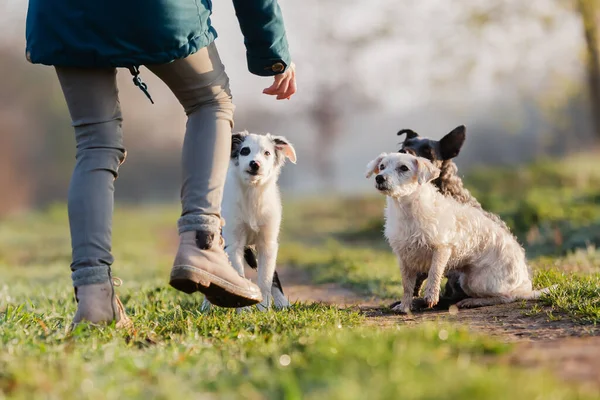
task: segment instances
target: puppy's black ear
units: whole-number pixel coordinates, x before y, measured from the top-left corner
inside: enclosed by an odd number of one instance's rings
[[[232,135],[231,154],[231,158],[235,158],[239,155],[240,147],[248,133],[244,131],[244,132],[235,133]]]
[[[412,139],[419,136],[417,133],[410,129],[402,129],[396,134],[399,136],[406,134],[406,140]]]
[[[448,160],[456,157],[459,153],[463,145],[466,138],[466,129],[464,125],[461,125],[453,130],[442,138],[439,142],[440,148],[440,154],[443,160]]]

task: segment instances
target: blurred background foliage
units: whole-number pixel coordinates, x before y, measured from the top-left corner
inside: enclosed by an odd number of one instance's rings
[[[214,2],[213,22],[219,33],[218,46],[232,82],[236,112],[236,128],[287,135],[298,148],[299,164],[285,168],[281,183],[288,198],[356,198],[371,193],[370,183],[362,177],[364,166],[376,153],[397,149],[397,130],[408,127],[437,139],[461,123],[467,126],[468,140],[457,161],[469,187],[485,207],[501,214],[532,251],[565,251],[600,241],[600,170],[597,147],[600,137],[600,58],[598,54],[598,31],[599,4],[597,0],[472,1],[468,2],[375,0],[371,2],[332,0],[297,2],[281,0],[293,55],[298,68],[300,93],[290,102],[277,102],[260,94],[269,81],[247,73],[243,43],[230,2]],[[28,64],[24,57],[26,0],[5,0],[0,9],[0,217],[64,202],[74,159],[74,141],[68,113],[52,68]],[[129,154],[116,186],[118,204],[175,203],[179,194],[180,154],[185,118],[178,103],[163,84],[144,69],[143,76],[158,104],[152,106],[131,83],[127,70],[118,72],[124,116],[125,141]],[[378,231],[382,220],[374,217],[363,229]]]

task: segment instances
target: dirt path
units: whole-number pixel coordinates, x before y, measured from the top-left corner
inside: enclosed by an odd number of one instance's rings
[[[515,343],[516,349],[500,361],[533,369],[548,368],[565,381],[589,387],[594,390],[600,390],[600,328],[592,325],[583,325],[575,323],[567,317],[549,313],[549,308],[528,316],[531,307],[525,303],[516,303],[468,310],[432,311],[417,313],[409,316],[392,314],[385,305],[390,302],[363,296],[336,284],[315,284],[311,282],[310,275],[303,271],[282,268],[279,272],[285,292],[291,301],[314,302],[339,305],[343,307],[355,307],[367,315],[368,324],[376,326],[392,326],[400,324],[413,325],[428,321],[444,321],[467,326],[472,330],[495,336],[505,341]]]

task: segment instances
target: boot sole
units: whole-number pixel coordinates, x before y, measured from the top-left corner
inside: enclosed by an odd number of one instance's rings
[[[170,285],[174,288],[185,293],[190,294],[194,293],[198,291],[204,294],[209,301],[214,305],[227,308],[236,308],[254,305],[262,301],[262,296],[260,292],[254,293],[244,290],[212,274],[194,267],[185,265],[173,267],[170,278]]]

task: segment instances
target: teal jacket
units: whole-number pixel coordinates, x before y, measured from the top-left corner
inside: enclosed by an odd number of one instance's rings
[[[26,55],[29,62],[58,66],[87,67],[136,67],[142,65],[168,63],[176,59],[185,58],[214,41],[217,36],[216,30],[211,26],[212,0],[30,0],[27,14],[26,33]],[[256,75],[267,76],[283,72],[290,63],[290,59],[281,10],[276,0],[233,0],[236,13],[245,41],[249,71]]]

